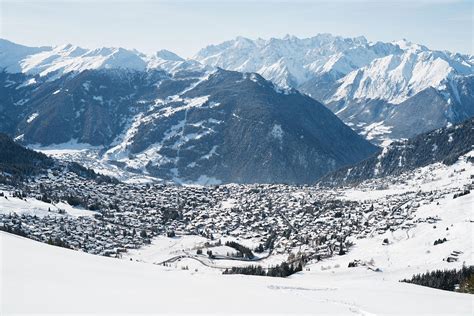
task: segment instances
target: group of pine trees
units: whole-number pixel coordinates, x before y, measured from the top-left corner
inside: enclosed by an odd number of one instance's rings
[[[228,241],[224,244],[227,246],[235,249],[240,253],[241,253],[243,257],[249,259],[253,259],[254,257],[252,250],[234,241]]]
[[[474,266],[470,266],[468,267],[464,266],[459,270],[454,269],[452,270],[437,270],[415,275],[410,279],[404,279],[400,282],[412,283],[415,284],[443,290],[465,292],[474,294]]]
[[[49,237],[48,241],[46,242],[50,245],[52,245],[65,248],[71,249],[71,248],[68,242],[57,236],[55,238]]]
[[[280,264],[270,268],[264,268],[260,266],[254,265],[242,267],[233,267],[224,271],[223,274],[234,274],[255,275],[259,276],[282,277],[286,277],[291,275],[302,270],[303,267],[301,262],[293,263],[295,264],[291,264],[284,262]]]

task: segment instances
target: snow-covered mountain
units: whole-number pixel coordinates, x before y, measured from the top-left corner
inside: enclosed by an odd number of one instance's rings
[[[247,71],[258,72],[267,79],[285,87],[297,87],[308,81],[317,74],[329,74],[335,78],[339,78],[370,63],[374,59],[394,53],[400,53],[401,49],[394,44],[374,43],[368,43],[364,37],[352,38],[335,37],[329,34],[320,34],[314,37],[302,39],[289,35],[281,39],[276,38],[251,40],[243,37],[238,37],[234,40],[227,41],[218,45],[211,45],[199,51],[195,59],[209,65],[240,71]]]
[[[341,83],[333,97],[328,100],[353,99],[380,99],[397,105],[427,88],[431,87],[441,91],[447,89],[446,84],[450,84],[452,79],[456,76],[474,75],[474,57],[438,51],[432,51],[425,47],[405,41],[394,42],[404,50],[399,54],[391,54],[374,60],[357,70],[352,72],[339,81]],[[458,100],[451,100],[459,102],[458,95],[453,96]]]
[[[404,40],[387,43],[377,42],[368,42],[364,37],[344,38],[327,34],[320,34],[314,37],[301,39],[293,36],[287,36],[281,39],[272,38],[268,40],[261,39],[253,40],[240,37],[217,45],[212,45],[203,49],[196,55],[195,59],[209,65],[227,69],[258,72],[266,78],[282,86],[297,88],[324,103],[348,124],[365,136],[378,142],[392,138],[407,138],[432,129],[461,121],[474,115],[474,56],[431,50],[426,47]],[[407,129],[407,116],[411,127]],[[425,115],[432,116],[425,120]]]
[[[54,80],[36,75],[0,73],[0,87],[4,97],[0,107],[0,129],[24,144],[38,146],[79,144],[83,147],[94,147],[94,154],[84,153],[88,158],[132,172],[178,182],[214,184],[230,182],[247,183],[312,183],[325,173],[369,157],[377,148],[353,131],[325,107],[313,99],[293,89],[282,89],[254,73],[241,73],[219,69],[212,72],[181,70],[172,74],[162,70],[150,69],[142,71],[119,68],[87,70],[65,74]]]
[[[211,71],[216,67],[243,72],[255,72],[284,88],[292,87],[304,92],[327,106],[346,123],[366,138],[376,143],[415,136],[424,132],[462,121],[474,115],[474,56],[431,50],[424,46],[403,40],[388,43],[367,41],[364,37],[348,38],[326,34],[320,34],[310,38],[299,38],[289,35],[280,39],[276,38],[252,40],[242,37],[204,48],[192,59],[186,60],[167,50],[161,50],[150,56],[134,50],[114,48],[84,49],[70,44],[53,47],[28,47],[0,39],[0,67],[10,73],[22,73],[34,76],[28,84],[41,77],[51,81],[67,74],[77,74],[85,70],[120,69],[139,71],[162,70],[172,74]]]
[[[52,47],[41,47],[37,48],[29,47],[13,43],[7,40],[0,39],[0,69],[4,68],[7,72],[14,73],[20,72],[31,75],[50,76],[57,78],[65,74],[73,72],[79,73],[85,70],[100,69],[124,69],[142,71],[149,69],[160,69],[169,72],[173,72],[184,69],[193,70],[201,70],[206,68],[199,63],[192,60],[188,61],[167,50],[161,50],[152,55],[146,55],[135,50],[129,50],[122,48],[109,48],[105,47],[96,49],[86,49],[73,45],[69,44]]]
[[[411,139],[394,142],[381,150],[378,154],[371,157],[352,166],[348,166],[340,169],[333,173],[327,175],[319,182],[326,185],[347,185],[361,182],[368,179],[380,178],[397,175],[436,163],[442,163],[450,165],[457,162],[460,157],[471,152],[474,144],[474,117],[462,123],[421,134]],[[472,155],[466,158],[467,163],[472,163]]]

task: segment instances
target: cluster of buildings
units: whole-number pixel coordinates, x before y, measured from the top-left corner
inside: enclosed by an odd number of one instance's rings
[[[40,216],[32,212],[18,214],[6,212],[0,213],[0,229],[21,234],[29,238],[95,254],[118,257],[129,249],[136,249],[149,243],[153,237],[160,235],[172,237],[182,235],[201,235],[211,240],[222,237],[249,240],[275,254],[299,252],[310,258],[321,258],[344,253],[355,239],[371,236],[400,228],[409,229],[421,221],[436,221],[436,218],[417,218],[415,211],[421,204],[431,202],[453,192],[449,189],[411,192],[387,195],[379,199],[350,199],[345,197],[342,191],[311,186],[273,185],[259,185],[181,186],[149,183],[145,184],[114,183],[83,178],[72,172],[56,173],[41,176],[14,187],[0,185],[0,191],[7,192],[3,198],[39,199],[54,206],[58,202],[67,202],[77,208],[91,209],[91,216],[72,216],[67,212],[51,207],[48,213]]]

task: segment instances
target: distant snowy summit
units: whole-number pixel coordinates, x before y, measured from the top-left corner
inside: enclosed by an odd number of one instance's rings
[[[162,71],[172,74],[193,74],[214,71],[216,67],[241,72],[255,72],[283,88],[295,88],[324,104],[349,126],[372,142],[381,144],[400,139],[409,138],[430,130],[457,123],[474,116],[474,56],[435,50],[404,40],[389,42],[371,42],[363,37],[346,38],[329,34],[320,34],[309,38],[300,38],[288,35],[282,38],[260,39],[253,40],[241,37],[215,45],[208,46],[199,51],[193,59],[184,59],[169,51],[162,50],[150,55],[122,48],[84,49],[70,44],[54,47],[27,47],[0,39],[0,67],[10,73],[22,73],[31,76],[25,84],[31,84],[40,77],[53,80],[67,74],[78,74],[86,70],[104,70],[121,69],[139,72]]]
[[[337,88],[330,96],[323,97],[321,101],[329,101],[345,99],[381,99],[391,103],[398,104],[428,87],[444,88],[444,80],[457,75],[462,76],[474,75],[474,56],[465,55],[431,50],[424,46],[412,43],[404,39],[388,43],[367,41],[364,37],[348,38],[326,34],[320,34],[314,37],[301,39],[294,36],[287,36],[280,39],[276,38],[251,40],[241,37],[215,45],[211,45],[199,51],[195,59],[205,64],[239,71],[258,72],[267,79],[280,85],[308,90],[315,77],[322,76],[337,82]],[[315,91],[315,96],[321,97],[322,91]]]
[[[310,95],[327,106],[348,124],[368,138],[381,143],[385,139],[408,138],[423,132],[461,121],[474,115],[474,56],[435,50],[404,40],[387,43],[381,42],[369,42],[364,37],[348,38],[326,34],[320,34],[314,37],[301,39],[294,36],[278,38],[252,40],[241,37],[215,45],[211,45],[198,52],[195,59],[205,64],[234,70],[257,72],[267,79],[280,85],[295,88]]]
[[[79,73],[86,70],[105,69],[124,69],[140,71],[145,71],[151,69],[160,69],[169,72],[174,72],[184,68],[189,69],[202,69],[206,67],[198,62],[190,60],[188,61],[169,51],[163,50],[157,52],[151,55],[147,55],[135,50],[130,50],[122,48],[109,48],[105,47],[96,49],[86,49],[69,44],[52,47],[29,47],[13,43],[7,40],[0,39],[0,67],[11,73],[23,73],[31,75],[50,76],[57,78],[65,74],[72,72]]]

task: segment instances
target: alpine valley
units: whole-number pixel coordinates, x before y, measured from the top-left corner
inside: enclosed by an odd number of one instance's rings
[[[409,137],[450,124],[458,123],[474,115],[473,56],[434,51],[406,40],[390,43],[371,43],[363,38],[344,38],[321,33],[313,38],[301,39],[291,36],[280,39],[252,40],[240,37],[234,40],[204,48],[192,59],[186,60],[166,50],[150,55],[120,48],[85,49],[68,44],[56,47],[27,47],[4,40],[0,40],[1,93],[0,130],[26,145],[40,150],[81,149],[63,152],[63,158],[77,160],[87,166],[126,180],[144,177],[181,183],[217,184],[222,183],[313,183],[323,175],[367,158],[378,150],[369,141],[377,145]]]
[[[472,315],[474,286],[473,208],[474,170],[474,56],[433,50],[404,40],[386,43],[321,34],[311,38],[249,39],[241,37],[201,49],[193,59],[184,59],[165,49],[150,55],[123,48],[86,49],[68,44],[55,47],[29,47],[0,39],[0,314],[74,314],[201,313],[380,315]]]

